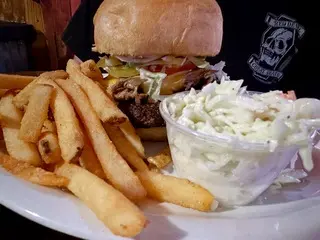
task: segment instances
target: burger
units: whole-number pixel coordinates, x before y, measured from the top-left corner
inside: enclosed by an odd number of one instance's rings
[[[212,57],[217,55],[221,49],[223,30],[223,17],[219,6],[215,0],[107,0],[100,5],[94,17],[94,50],[102,55],[97,65],[106,71],[107,76],[102,83],[107,88],[109,93],[118,104],[119,108],[126,114],[143,139],[148,140],[162,140],[165,136],[165,123],[160,114],[159,107],[161,96],[189,90],[193,88],[200,89],[206,84],[219,80],[219,72],[216,66],[212,66],[206,61],[206,57]]]

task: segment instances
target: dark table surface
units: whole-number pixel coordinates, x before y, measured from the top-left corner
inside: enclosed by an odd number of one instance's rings
[[[21,216],[15,213],[1,205],[0,206],[0,224],[1,234],[0,239],[6,239],[10,240],[21,239],[28,239],[39,240],[37,239],[46,240],[57,240],[55,239],[64,240],[78,240],[78,239],[50,229],[40,225]]]

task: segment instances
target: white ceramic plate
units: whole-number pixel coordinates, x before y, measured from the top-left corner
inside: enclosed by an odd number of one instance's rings
[[[288,186],[278,191],[267,191],[258,198],[252,205],[236,209],[220,211],[213,213],[202,213],[165,203],[159,204],[151,201],[140,204],[151,224],[135,239],[148,240],[190,240],[214,239],[225,240],[281,240],[316,240],[320,239],[320,164],[318,163],[309,177],[302,183]],[[0,204],[1,204],[29,219],[45,226],[80,238],[93,240],[112,239],[124,239],[115,236],[101,223],[89,209],[76,198],[71,195],[58,190],[38,186],[16,178],[9,174],[0,168]],[[149,143],[146,147],[147,151],[154,151],[162,147],[159,143],[155,145]]]

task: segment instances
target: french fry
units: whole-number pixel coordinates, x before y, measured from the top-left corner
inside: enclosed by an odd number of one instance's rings
[[[9,155],[21,161],[23,161],[31,164],[35,166],[40,166],[42,163],[41,159],[38,152],[35,144],[33,143],[29,143],[24,141],[19,138],[19,129],[17,128],[7,127],[3,126],[3,134],[7,151],[8,151]]]
[[[51,71],[42,73],[40,76],[43,78],[47,78],[52,80],[59,79],[67,79],[69,76],[67,72],[63,70],[54,70],[56,71]]]
[[[4,140],[3,131],[1,127],[1,123],[0,125],[0,140]]]
[[[33,166],[30,164],[26,162],[19,161],[16,159],[6,154],[0,153],[0,165],[9,172],[18,177],[33,183],[45,186],[54,187],[67,187],[69,180],[66,178],[44,170],[41,168]]]
[[[156,200],[161,201],[167,202],[182,206],[187,208],[191,208],[196,210],[205,212],[211,210],[211,206],[214,200],[213,195],[208,191],[200,186],[189,181],[185,179],[178,178],[171,176],[164,175],[160,173],[149,171],[145,171],[143,172],[138,172],[136,173],[139,178],[147,191],[148,196]]]
[[[57,131],[56,126],[54,122],[55,121],[52,121],[48,119],[46,119],[43,124],[41,131],[41,133],[48,132],[56,133]]]
[[[57,163],[62,160],[61,155],[61,149],[60,149],[58,137],[55,133],[51,132],[44,132],[46,133],[42,133],[37,144],[39,152],[43,160],[46,164],[50,164]]]
[[[67,93],[83,123],[94,150],[100,162],[108,180],[129,199],[136,200],[146,197],[146,192],[139,180],[125,161],[118,152],[106,133],[98,117],[84,92],[74,81],[68,80],[56,80],[56,83]]]
[[[127,121],[127,118],[125,114],[121,112],[121,110],[117,107],[113,101],[109,99],[106,93],[92,80],[86,76],[81,72],[80,67],[74,60],[70,59],[67,64],[67,71],[69,74],[71,79],[77,83],[87,95],[92,106],[102,121],[105,122],[116,125]]]
[[[103,79],[103,78],[102,74],[100,70],[97,66],[95,62],[92,60],[88,60],[80,64],[81,72],[85,75],[91,79],[95,81],[102,81]]]
[[[64,164],[56,170],[56,173],[71,180],[67,186],[70,191],[87,205],[96,215],[114,234],[126,237],[133,237],[139,234],[143,229],[146,224],[146,218],[140,210],[121,193],[107,183],[88,171],[82,168],[72,164]]]
[[[14,106],[13,102],[13,97],[14,97],[13,93],[8,92],[5,96],[1,98],[0,103],[0,121],[3,132],[3,136],[4,138],[7,151],[11,157],[15,158],[18,160],[26,162],[33,165],[38,166],[42,164],[41,159],[37,150],[36,145],[32,143],[28,143],[20,139],[19,136],[20,123],[22,119],[22,112]]]
[[[145,141],[160,142],[167,141],[167,135],[166,128],[164,127],[154,127],[152,128],[137,128],[136,131],[137,134],[141,139]]]
[[[121,79],[117,78],[115,78],[108,76],[108,77],[103,79],[98,82],[97,82],[100,87],[101,88],[106,92],[108,96],[112,101],[116,103],[116,102],[113,96],[113,86]]]
[[[149,164],[149,169],[150,171],[160,173],[161,172],[159,168],[158,168],[154,165],[153,164]]]
[[[158,168],[161,169],[168,165],[172,160],[169,146],[167,146],[160,152],[157,155],[149,157],[147,159],[148,162],[154,165]]]
[[[107,133],[109,137],[113,143],[116,147],[118,151],[127,162],[137,170],[144,171],[144,170],[148,170],[148,167],[141,157],[138,154],[132,145],[127,139],[121,130],[117,126],[113,126],[109,124],[105,124],[104,126]]]
[[[98,159],[95,153],[87,136],[84,136],[85,141],[85,145],[83,149],[82,153],[79,159],[80,166],[84,168],[98,177],[102,179],[106,180],[106,176]]]
[[[41,133],[41,131],[44,122],[47,118],[49,107],[51,97],[54,90],[51,85],[42,85],[40,84],[35,86],[30,97],[29,103],[27,107],[26,111],[22,119],[21,124],[19,135],[20,139],[21,139],[27,142],[31,142],[36,143]]]
[[[113,97],[113,94],[111,90],[108,90],[108,88],[105,88],[102,84],[101,86],[101,81],[99,82],[95,82],[106,94],[110,100],[116,104],[117,104],[117,103]]]
[[[33,81],[36,77],[30,76],[15,75],[7,74],[0,74],[0,89],[21,89],[28,85],[29,83]]]
[[[140,138],[136,133],[135,129],[132,125],[130,121],[126,121],[119,126],[121,130],[124,134],[127,139],[133,146],[136,150],[139,155],[143,158],[145,157],[145,151]]]
[[[16,107],[20,109],[20,110],[24,110],[24,109],[27,105],[31,94],[33,89],[38,82],[42,79],[48,79],[53,80],[58,78],[61,79],[65,79],[69,76],[68,75],[65,71],[59,70],[56,71],[46,72],[42,74],[24,88],[15,96],[13,101]]]
[[[67,162],[71,162],[77,159],[81,154],[84,144],[83,133],[81,128],[77,117],[73,107],[65,92],[52,80],[47,78],[42,78],[37,82],[40,84],[47,84],[53,86],[55,90],[50,102],[50,107],[53,113],[56,124],[58,138],[61,151],[61,155],[63,159]]]

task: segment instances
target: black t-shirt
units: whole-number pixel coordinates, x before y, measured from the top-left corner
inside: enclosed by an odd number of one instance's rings
[[[319,88],[320,82],[318,71],[318,67],[320,52],[320,42],[316,31],[320,29],[320,22],[316,16],[316,9],[314,1],[278,0],[267,0],[262,1],[252,0],[218,0],[224,19],[224,32],[221,52],[215,58],[210,58],[210,62],[215,63],[221,60],[226,62],[225,71],[230,75],[231,79],[243,79],[249,90],[266,91],[277,89],[284,90],[295,90],[298,97],[313,97],[320,98]],[[103,0],[84,0],[65,31],[63,39],[70,48],[80,59],[85,60],[90,58],[97,59],[97,54],[91,52],[91,47],[93,43],[93,26],[92,21],[95,11]]]
[[[320,97],[320,81],[318,72],[318,68],[320,50],[319,37],[317,37],[317,33],[320,28],[320,22],[316,16],[316,9],[314,1],[278,0],[266,0],[262,1],[250,0],[235,1],[217,0],[220,6],[224,17],[224,26],[223,45],[220,53],[218,56],[219,60],[223,60],[227,63],[225,70],[233,79],[242,78],[250,90],[265,91],[277,89],[285,90],[295,90],[298,97]]]

